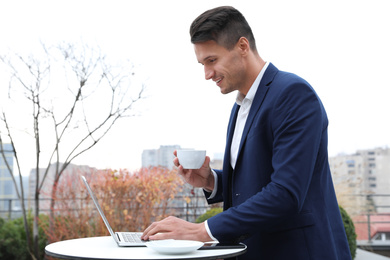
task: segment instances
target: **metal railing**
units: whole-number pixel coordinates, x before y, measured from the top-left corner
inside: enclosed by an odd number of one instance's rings
[[[365,206],[361,207],[358,213],[354,214],[353,217],[355,228],[360,228],[364,225],[365,227],[367,239],[363,239],[369,243],[371,243],[375,234],[372,233],[372,229],[379,224],[383,226],[382,224],[388,225],[390,231],[390,194],[348,194],[343,196],[354,197],[358,198],[365,200]],[[379,198],[382,198],[382,202],[375,201]],[[390,239],[386,242],[390,243]]]
[[[195,205],[192,202],[188,203],[184,196],[176,196],[174,200],[179,203],[167,207],[174,212],[177,217],[190,221],[195,221],[195,219],[211,208],[205,200],[203,196],[193,196],[191,201],[198,201]],[[378,213],[371,210],[366,210],[364,214],[359,214],[361,218],[354,218],[355,227],[359,226],[360,230],[364,224],[367,236],[367,242],[372,244],[373,238],[372,229],[374,225],[381,224],[388,225],[390,231],[390,211],[387,213]],[[8,199],[0,198],[0,217],[7,220],[18,218],[22,216],[22,211],[19,199],[15,198],[6,198]],[[359,194],[350,196],[383,197],[390,197],[390,194],[376,194],[362,195]],[[386,209],[390,208],[389,204],[388,205],[375,206],[375,209]],[[379,221],[374,219],[378,216],[388,216],[388,219]],[[29,204],[33,203],[34,199],[25,199],[26,209]],[[49,213],[50,209],[41,208],[40,213]],[[50,198],[43,198],[39,201],[50,201]],[[154,209],[159,210],[158,205]],[[80,198],[80,200],[85,200],[85,198]],[[81,210],[76,208],[75,208],[72,210]],[[386,242],[390,243],[390,239]]]
[[[364,215],[368,219],[365,221],[354,221],[354,224],[365,224],[367,227],[367,235],[368,239],[367,240],[370,244],[373,240],[373,236],[371,231],[372,225],[379,224],[389,224],[389,229],[390,227],[390,221],[376,221],[371,219],[373,218],[371,217],[380,215],[381,216],[389,216],[389,220],[390,218],[390,213],[386,213],[374,214],[369,213]],[[390,245],[390,239],[388,242],[389,242]]]
[[[205,213],[205,212],[212,207],[208,205],[203,196],[191,196],[192,201],[198,201],[195,206],[193,202],[188,203],[184,196],[176,196],[174,199],[177,204],[166,207],[175,212],[175,216],[184,219],[188,221],[195,221],[197,217]],[[16,198],[0,198],[0,217],[6,220],[10,220],[18,218],[22,216],[22,208],[18,205],[20,205],[20,200]],[[31,210],[32,212],[32,207],[28,207],[29,203],[33,203],[34,199],[25,198],[24,201],[27,210]],[[50,213],[50,208],[40,208],[40,213]],[[50,201],[50,198],[42,198],[38,200],[41,202],[46,201]],[[162,207],[156,206],[155,209],[157,210]],[[75,208],[71,210],[82,210],[75,207]],[[85,200],[85,198],[79,198],[79,200]],[[179,204],[184,206],[177,206]]]

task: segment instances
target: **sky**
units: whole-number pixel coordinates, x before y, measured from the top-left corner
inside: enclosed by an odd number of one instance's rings
[[[341,153],[353,153],[357,150],[390,146],[390,32],[389,0],[353,1],[345,0],[315,1],[311,0],[235,1],[161,1],[155,0],[147,1],[0,1],[0,54],[10,50],[27,52],[40,42],[50,43],[83,41],[99,45],[105,54],[120,58],[129,59],[136,64],[142,78],[147,83],[146,97],[138,107],[137,116],[120,121],[99,144],[73,162],[99,168],[126,169],[137,169],[141,167],[142,150],[157,149],[162,145],[179,145],[184,148],[205,149],[212,158],[224,151],[227,125],[231,109],[237,93],[221,94],[215,83],[205,80],[202,66],[197,62],[189,36],[189,26],[198,15],[207,10],[222,5],[232,5],[243,13],[253,30],[260,56],[282,70],[294,73],[306,79],[314,88],[324,104],[329,117],[329,155],[334,156]]]

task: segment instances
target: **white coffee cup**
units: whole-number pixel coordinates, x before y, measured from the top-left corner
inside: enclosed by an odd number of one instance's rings
[[[179,162],[183,167],[185,169],[200,169],[203,164],[205,160],[206,152],[205,150],[177,150],[177,156],[179,160]]]

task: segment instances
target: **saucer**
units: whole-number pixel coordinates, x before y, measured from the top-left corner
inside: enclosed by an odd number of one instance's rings
[[[189,253],[198,249],[204,245],[204,243],[203,242],[188,240],[177,240],[170,239],[166,240],[160,240],[150,241],[146,243],[145,243],[147,247],[152,249],[162,254],[184,254]]]

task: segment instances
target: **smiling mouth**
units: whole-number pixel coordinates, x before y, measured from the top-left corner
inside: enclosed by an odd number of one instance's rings
[[[219,84],[222,80],[224,78],[219,78],[219,79],[215,81],[218,86],[219,86]]]

